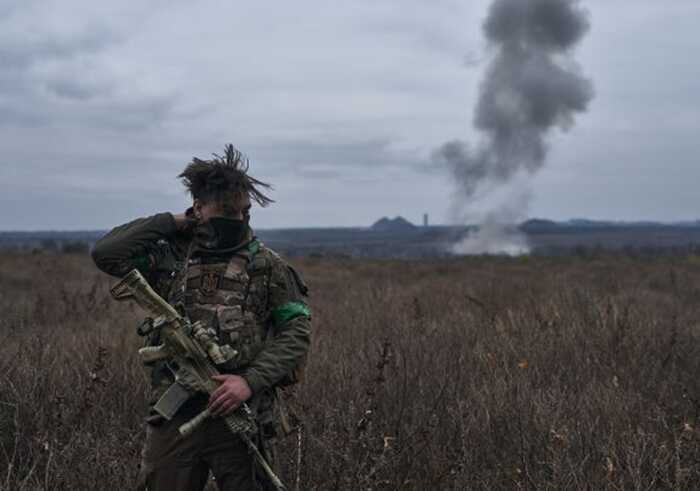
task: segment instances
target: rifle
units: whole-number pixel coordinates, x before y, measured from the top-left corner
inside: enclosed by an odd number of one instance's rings
[[[211,377],[220,374],[214,363],[224,363],[238,354],[228,346],[220,346],[214,339],[215,334],[206,328],[199,322],[192,323],[169,304],[153,290],[137,269],[133,269],[109,291],[117,301],[131,299],[155,317],[139,329],[140,334],[158,330],[162,344],[158,346],[140,348],[139,353],[144,363],[151,363],[158,360],[167,360],[168,364],[175,373],[176,381],[157,402],[154,409],[169,421],[182,404],[196,392],[202,392],[210,395],[219,385]],[[244,403],[231,414],[223,418],[228,429],[243,440],[275,488],[280,491],[285,491],[286,488],[252,440],[258,431],[257,425],[249,406]],[[205,409],[191,420],[178,428],[182,437],[187,437],[210,416],[209,410]]]

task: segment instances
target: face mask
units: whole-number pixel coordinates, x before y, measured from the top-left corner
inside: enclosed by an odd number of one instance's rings
[[[201,245],[208,249],[229,249],[239,245],[246,239],[248,232],[248,221],[221,217],[212,217],[208,222],[198,226],[195,234],[196,238]]]

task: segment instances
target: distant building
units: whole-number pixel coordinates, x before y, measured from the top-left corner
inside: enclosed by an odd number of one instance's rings
[[[424,227],[428,227],[429,225],[429,220],[428,213],[424,213],[423,216],[423,225]]]
[[[372,230],[386,232],[396,232],[416,230],[416,226],[401,216],[398,216],[393,219],[390,219],[386,217],[382,218],[376,222],[370,227]]]

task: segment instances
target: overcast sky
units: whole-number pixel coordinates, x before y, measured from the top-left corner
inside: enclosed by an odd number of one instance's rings
[[[488,53],[480,30],[490,1],[425,0],[286,1],[246,2],[0,0],[0,230],[63,229],[105,229],[135,217],[162,211],[181,212],[189,202],[176,176],[193,156],[205,158],[231,142],[249,155],[253,176],[273,182],[276,205],[253,213],[257,227],[333,226],[368,225],[382,215],[401,215],[418,223],[425,211],[435,223],[448,222],[453,189],[446,170],[428,164],[431,152],[446,140],[475,137],[470,123]],[[544,169],[532,178],[522,179],[500,193],[532,193],[527,216],[567,219],[572,217],[675,220],[700,218],[700,65],[699,2],[695,0],[583,0],[590,13],[591,29],[574,55],[583,73],[594,82],[596,98],[568,133],[553,134],[550,157]],[[488,207],[488,199],[473,208]]]

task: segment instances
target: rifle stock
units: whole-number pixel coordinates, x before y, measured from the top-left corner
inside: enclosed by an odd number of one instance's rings
[[[134,300],[143,308],[154,315],[163,317],[169,321],[176,320],[182,323],[184,320],[177,311],[153,290],[149,284],[137,269],[133,269],[119,282],[110,290],[113,297],[119,301],[130,299]]]

